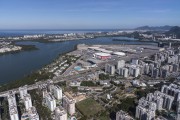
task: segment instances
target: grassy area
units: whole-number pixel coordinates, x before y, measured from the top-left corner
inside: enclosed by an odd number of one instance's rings
[[[109,115],[110,114],[106,111],[102,112],[97,118],[99,120],[110,120]]]
[[[93,99],[91,98],[87,98],[89,99],[86,99],[77,103],[76,104],[77,109],[86,117],[88,118],[91,117],[98,116],[98,114],[102,113],[103,110],[104,112],[104,108]]]

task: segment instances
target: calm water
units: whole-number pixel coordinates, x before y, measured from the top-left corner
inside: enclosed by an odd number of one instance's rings
[[[0,37],[4,37],[15,36],[13,37],[20,36],[28,35],[41,34],[57,34],[72,33],[87,33],[92,32],[90,33],[96,32],[103,31],[101,32],[109,31],[113,31],[116,29],[111,29],[113,30],[109,29],[105,30],[106,29],[101,29],[97,30],[99,29],[93,29],[95,30],[91,29],[87,30],[89,29],[83,30],[74,30],[76,29],[72,30],[65,30],[61,29],[63,30],[0,30]]]
[[[33,71],[37,70],[41,68],[45,65],[50,63],[51,62],[60,54],[73,50],[76,45],[81,43],[90,44],[123,44],[121,43],[130,44],[142,44],[141,42],[137,42],[137,41],[132,39],[131,38],[132,42],[112,41],[114,39],[111,37],[105,37],[101,38],[97,38],[88,40],[86,40],[69,41],[65,42],[48,43],[30,42],[17,42],[17,44],[32,45],[36,45],[37,48],[39,48],[39,50],[29,51],[25,51],[13,54],[8,54],[1,56],[0,57],[0,84],[7,83],[13,80],[15,80],[20,79],[29,74]],[[147,44],[151,44],[156,45],[155,43],[145,43]]]

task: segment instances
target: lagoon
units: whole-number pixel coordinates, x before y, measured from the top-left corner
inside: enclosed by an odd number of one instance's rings
[[[140,42],[136,40],[131,38],[121,37],[100,37],[98,38],[91,39],[85,40],[78,40],[61,42],[43,43],[38,42],[34,41],[26,41],[16,42],[17,46],[18,44],[25,45],[35,45],[38,49],[39,50],[27,51],[23,51],[16,53],[11,54],[7,54],[0,56],[0,84],[3,84],[8,83],[12,81],[20,79],[33,72],[52,62],[55,58],[57,58],[59,54],[63,54],[71,51],[75,49],[76,47],[76,45],[84,43],[85,44],[102,44],[106,45],[111,44],[145,44],[158,45],[155,43],[147,42],[149,43]],[[121,41],[113,41],[113,39],[121,39],[123,40]],[[125,41],[123,41],[124,38]],[[126,40],[128,39],[129,41]]]

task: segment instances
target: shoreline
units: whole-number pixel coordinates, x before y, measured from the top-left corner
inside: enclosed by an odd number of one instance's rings
[[[42,81],[47,79],[51,79],[49,78],[53,76],[51,75],[53,74],[47,73],[43,75],[44,74],[40,72],[43,72],[43,69],[49,65],[56,62],[57,60],[63,56],[67,55],[67,54],[76,50],[77,50],[77,44],[73,49],[73,50],[60,54],[53,60],[49,63],[45,65],[41,68],[37,70],[33,71],[30,73],[21,78],[22,79],[13,80],[8,83],[0,84],[0,92],[6,91],[8,89],[13,89],[21,86],[34,84],[36,81],[36,79],[34,78],[38,77],[36,78],[41,77],[39,78],[43,80],[39,80]],[[40,73],[42,74],[39,74]]]
[[[98,38],[109,37],[107,38],[114,37],[125,37],[127,36],[115,35],[110,35],[108,36],[97,36],[93,38],[85,38],[79,39],[65,40],[56,41],[52,41],[45,39],[39,39],[31,40],[33,39],[29,40],[14,40],[12,41],[12,45],[14,45],[22,47],[22,48],[21,50],[13,51],[2,53],[0,53],[0,56],[8,54],[13,54],[25,51],[39,50],[38,49],[35,45],[20,45],[15,43],[22,42],[31,42],[46,43],[54,43],[59,42],[74,41],[85,40],[89,40]],[[132,38],[130,37],[126,37],[130,39]],[[121,41],[126,41],[124,40],[118,40]],[[7,40],[10,41],[12,40]],[[126,40],[129,41],[131,40]],[[5,39],[4,41],[6,41]],[[135,41],[137,41],[136,39]]]
[[[156,41],[151,40],[153,41],[147,40],[138,40],[140,39],[134,40],[127,40],[117,39],[113,39],[113,41],[118,41],[127,42],[131,41],[132,43],[132,41],[136,42],[149,43],[149,42],[152,43],[158,43],[160,42]]]
[[[25,51],[29,51],[38,50],[38,48],[34,45],[22,45],[14,44],[13,42],[13,45],[21,47],[21,49],[20,50],[12,51],[1,53],[0,52],[0,56],[6,55],[9,54],[14,54],[19,53]]]
[[[8,40],[4,40],[4,41],[19,42],[30,41],[42,43],[49,43],[60,42],[71,41],[84,40],[88,40],[104,37],[123,37],[132,38],[132,37],[121,35],[104,35],[102,36],[95,36],[92,38],[88,37],[84,38],[79,38],[65,39],[57,39],[59,38],[54,39],[50,38],[48,39],[44,38],[30,39],[26,39],[14,40],[12,39]]]
[[[4,90],[1,90],[2,89],[6,89],[8,85],[9,86],[13,87],[15,85],[13,84],[21,83],[22,81],[23,85],[26,80],[27,84],[30,83],[31,84],[32,83],[33,85],[34,80],[30,81],[28,81],[27,82],[26,77],[27,79],[33,77],[34,74],[38,75],[37,74],[37,73],[47,66],[57,61],[57,59],[61,58],[63,55],[66,55],[71,52],[77,50],[77,46],[79,45],[75,45],[73,49],[67,52],[61,53],[63,54],[58,54],[56,58],[55,58],[49,63],[40,68],[40,69],[33,71],[30,73],[21,78],[22,79],[17,80],[13,80],[8,83],[0,84],[0,88],[0,92]],[[36,41],[31,40],[31,41],[36,42]],[[135,45],[134,42],[133,45]],[[39,78],[41,76],[40,74]],[[23,86],[21,85],[20,85],[18,86]],[[137,41],[136,39],[135,42]],[[4,87],[6,88],[3,88]]]

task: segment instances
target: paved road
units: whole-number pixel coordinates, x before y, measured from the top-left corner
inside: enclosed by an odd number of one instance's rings
[[[104,62],[99,64],[98,67],[94,68],[93,68],[90,70],[82,71],[78,73],[80,74],[74,75],[70,75],[66,76],[62,75],[52,79],[54,83],[56,83],[66,81],[71,81],[76,80],[80,77],[85,77],[89,74],[93,73],[101,69],[102,67],[103,69],[106,63],[111,63],[111,64],[116,62],[118,60],[111,60],[113,61]],[[0,93],[0,97],[6,97],[8,95],[9,91],[14,91],[15,93],[19,93],[19,88],[14,88],[16,89],[13,89],[6,91]],[[27,86],[28,90],[38,89],[36,88],[38,88],[37,84],[31,84],[33,85],[29,85]],[[47,82],[48,81],[44,81],[42,84]]]
[[[86,77],[88,74],[93,73],[103,68],[104,68],[106,63],[113,64],[114,64],[120,59],[126,60],[126,61],[131,59],[131,58],[136,56],[137,58],[137,55],[131,55],[133,56],[124,57],[115,59],[110,61],[106,61],[99,64],[98,63],[98,67],[94,68],[93,68],[90,70],[83,71],[78,73],[80,74],[74,75],[70,75],[66,76],[62,75],[57,77],[51,80],[55,81],[53,82],[56,83],[64,81],[72,81],[78,79],[80,77]],[[16,88],[11,90],[5,91],[0,93],[0,97],[6,97],[8,95],[9,91],[14,91],[15,93],[19,93],[19,88]],[[35,84],[31,85],[29,85],[27,86],[28,90],[38,89],[37,88],[39,87]],[[138,57],[140,57],[145,56],[141,54],[140,53]],[[149,54],[154,54],[154,52],[153,52]],[[42,84],[46,82],[48,81],[44,81]]]
[[[54,83],[56,83],[66,81],[71,81],[76,80],[80,77],[86,77],[87,75],[93,73],[91,72],[96,72],[97,71],[101,68],[105,66],[104,65],[105,63],[101,64],[100,63],[100,67],[93,68],[93,69],[80,72],[78,73],[80,74],[74,75],[64,76],[62,75],[52,79]],[[14,88],[16,89],[13,89],[6,91],[0,93],[0,97],[7,97],[7,96],[9,92],[10,91],[14,91],[15,93],[19,93],[19,88]],[[37,89],[38,87],[38,85],[36,84],[31,84],[33,85],[28,85],[27,88],[29,90]],[[44,81],[42,84],[47,82],[48,81]]]

